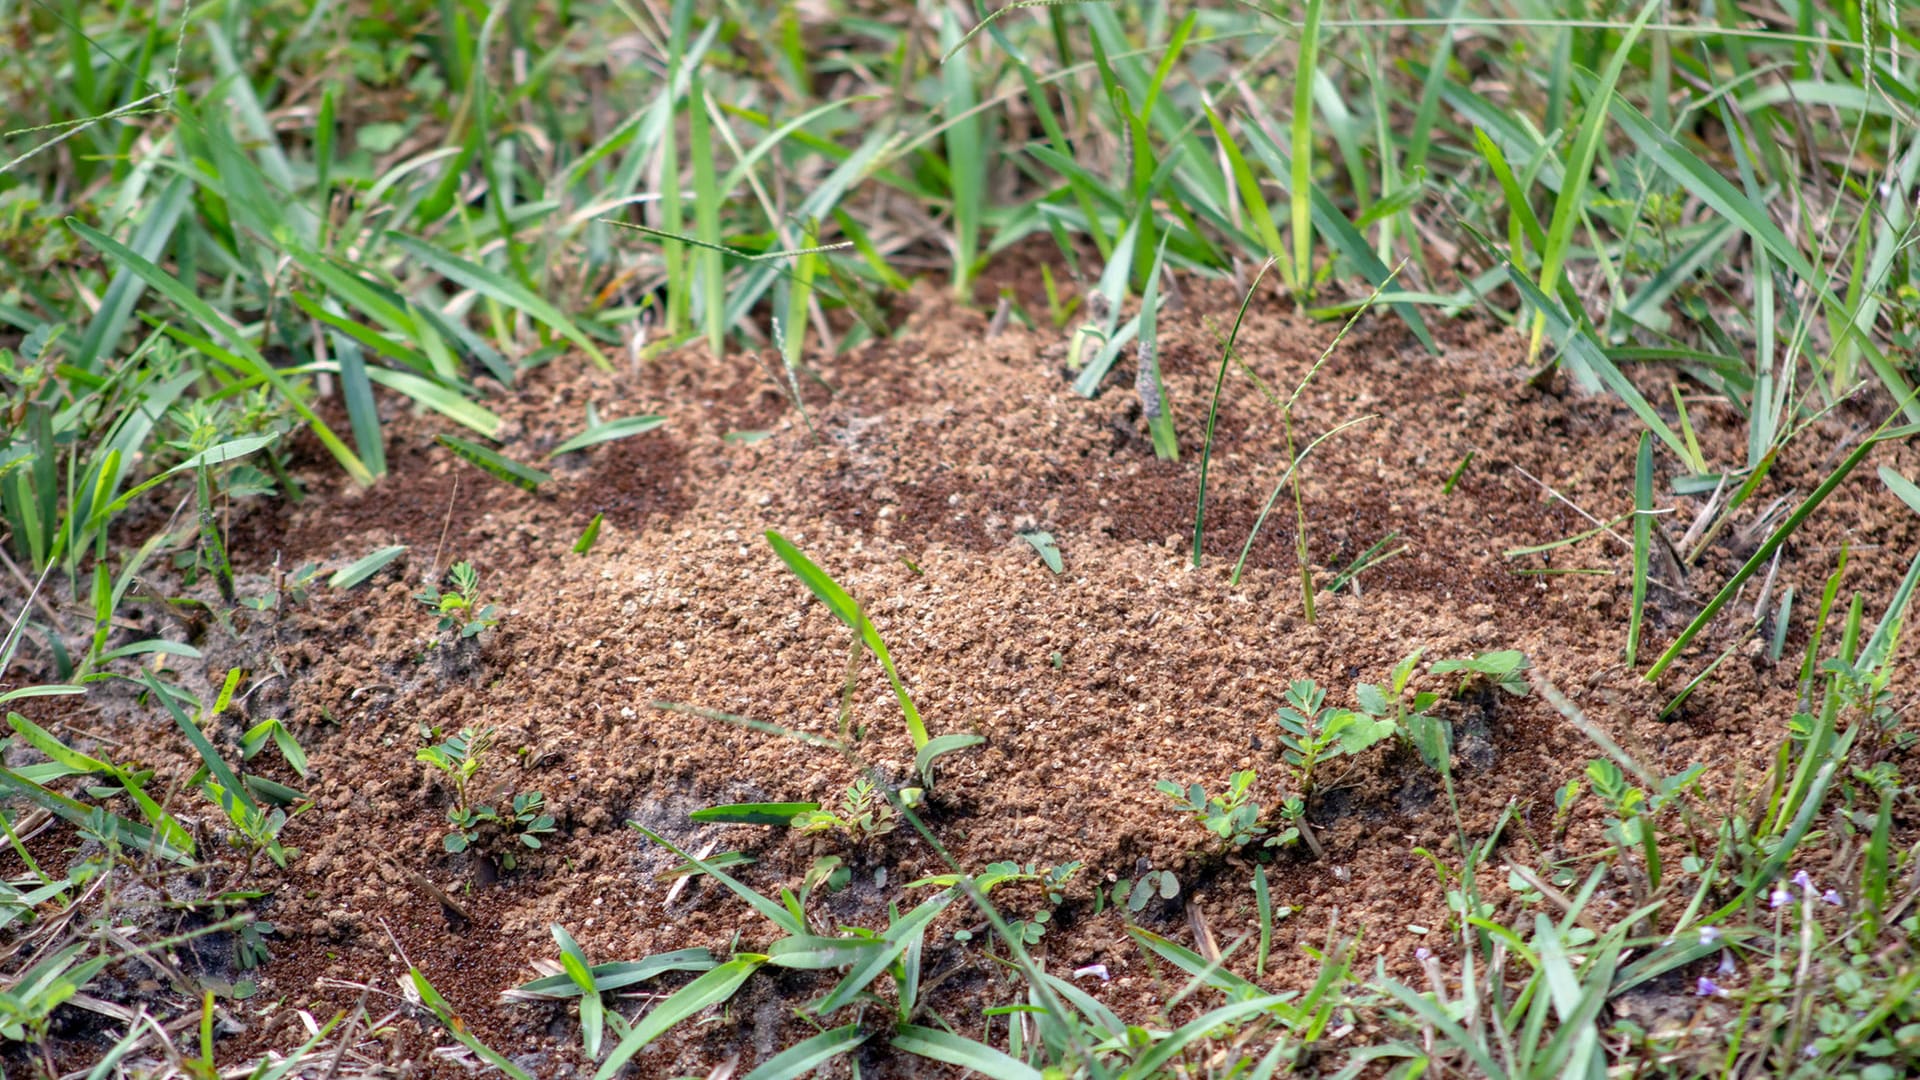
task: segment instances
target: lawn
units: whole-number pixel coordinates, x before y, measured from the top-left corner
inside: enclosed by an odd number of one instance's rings
[[[1920,10],[1901,4],[1402,2],[886,4],[857,0],[0,1],[0,820],[0,1075],[63,1077],[1249,1077],[1896,1077],[1920,1072],[1920,839],[1906,613],[1920,574]]]

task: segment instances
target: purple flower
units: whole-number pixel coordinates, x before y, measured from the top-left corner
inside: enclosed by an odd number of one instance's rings
[[[1717,926],[1705,926],[1699,930],[1699,941],[1702,946],[1711,946],[1722,937],[1722,932]]]
[[[1738,971],[1732,952],[1728,950],[1723,950],[1721,960],[1717,972],[1722,977],[1731,977]]]
[[[1822,900],[1829,905],[1838,907],[1845,905],[1841,895],[1837,890],[1829,889],[1822,896]]]
[[[1809,893],[1818,891],[1813,881],[1807,871],[1801,870],[1796,873],[1792,879],[1792,883]]]
[[[1724,991],[1708,977],[1702,976],[1697,979],[1696,996],[1724,996]]]
[[[1428,948],[1423,946],[1416,949],[1415,956],[1418,961],[1424,962],[1432,957],[1432,951]]]
[[[1777,910],[1792,902],[1792,895],[1784,886],[1777,886],[1770,892],[1769,901],[1770,909]]]

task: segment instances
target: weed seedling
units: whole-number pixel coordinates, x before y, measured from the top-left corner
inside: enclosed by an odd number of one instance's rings
[[[1269,831],[1260,821],[1264,809],[1251,798],[1250,790],[1258,776],[1252,769],[1234,773],[1228,788],[1213,796],[1208,796],[1201,784],[1195,783],[1184,789],[1172,780],[1160,780],[1155,788],[1170,799],[1177,810],[1187,814],[1219,840],[1223,852],[1234,851],[1261,837],[1267,837]],[[1266,838],[1263,846],[1277,846],[1298,838],[1290,829],[1288,834]]]
[[[314,584],[319,577],[320,567],[318,563],[306,563],[290,572],[286,572],[275,566],[271,591],[255,596],[246,596],[239,599],[241,605],[262,612],[271,610],[282,611],[289,605],[297,606],[304,605],[310,597]]]
[[[1164,901],[1171,901],[1180,894],[1180,883],[1174,874],[1167,870],[1154,870],[1143,875],[1137,882],[1123,879],[1114,885],[1111,894],[1113,906],[1117,909],[1123,906],[1129,914],[1138,914],[1156,897]]]
[[[542,847],[543,838],[555,832],[555,818],[546,813],[543,793],[536,791],[513,795],[510,811],[502,816],[502,824],[513,840],[513,846],[501,856],[504,869],[513,870],[517,865],[517,849],[522,848],[537,850]]]
[[[1606,836],[1623,850],[1639,847],[1644,856],[1649,892],[1658,892],[1663,873],[1654,818],[1692,787],[1705,771],[1705,765],[1696,764],[1676,775],[1661,781],[1657,791],[1650,793],[1637,786],[1630,785],[1620,767],[1608,759],[1596,759],[1589,764],[1586,774],[1594,792],[1606,805],[1611,815],[1607,820]]]
[[[1312,797],[1321,767],[1332,759],[1357,754],[1395,734],[1399,727],[1393,715],[1378,716],[1324,705],[1325,693],[1312,679],[1293,680],[1285,704],[1277,711],[1282,757],[1291,770],[1295,789],[1303,800]],[[1383,694],[1377,704],[1385,713],[1389,710]]]
[[[1416,649],[1391,670],[1388,683],[1384,688],[1368,682],[1356,685],[1356,696],[1363,712],[1377,722],[1391,723],[1394,731],[1413,745],[1431,769],[1444,774],[1450,754],[1451,731],[1445,721],[1431,713],[1441,696],[1436,693],[1424,691],[1407,696],[1407,689],[1422,651]]]
[[[1530,691],[1526,673],[1531,665],[1524,653],[1517,650],[1502,650],[1479,654],[1470,659],[1464,658],[1436,662],[1430,670],[1435,674],[1464,673],[1464,678],[1455,696],[1462,696],[1478,681],[1483,680],[1513,696],[1524,696]]]
[[[247,731],[242,738],[243,760],[251,760],[261,753],[270,741],[278,750],[286,762],[304,779],[309,773],[308,760],[302,747],[281,721],[275,718],[268,718]]]
[[[481,768],[494,736],[491,729],[478,731],[468,728],[438,744],[422,747],[415,759],[435,766],[452,786],[454,797],[446,815],[451,828],[442,840],[446,851],[454,854],[486,848],[490,830],[500,837],[505,849],[497,854],[502,869],[515,870],[521,848],[536,850],[542,847],[543,839],[555,831],[555,819],[545,812],[544,794],[536,791],[516,794],[508,805],[499,810],[472,801],[472,781]]]
[[[863,777],[854,780],[844,792],[838,812],[822,808],[804,811],[792,817],[791,827],[798,833],[807,834],[832,832],[842,835],[850,845],[861,846],[874,839],[891,833],[897,825],[895,812],[875,784]]]
[[[499,623],[496,604],[481,601],[478,588],[478,573],[471,563],[463,561],[453,565],[445,575],[452,588],[444,592],[431,582],[416,594],[416,599],[430,608],[439,616],[438,629],[443,632],[458,628],[460,638],[471,638]]]
[[[416,754],[416,760],[434,765],[454,787],[454,808],[449,812],[450,820],[456,811],[463,811],[469,806],[468,791],[471,781],[481,767],[485,754],[491,745],[493,734],[491,729],[477,731],[467,727],[439,744],[422,747]],[[465,841],[456,846],[453,837],[449,836],[446,848],[451,852],[465,850]]]

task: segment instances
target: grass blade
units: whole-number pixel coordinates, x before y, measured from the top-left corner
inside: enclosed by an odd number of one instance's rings
[[[766,961],[766,957],[755,954],[743,954],[705,973],[658,1004],[623,1037],[594,1075],[595,1080],[611,1080],[643,1048],[683,1020],[731,998],[743,983]]]
[[[965,53],[955,53],[962,39],[957,23],[949,7],[941,23],[940,40],[952,59],[942,67],[940,74],[946,130],[944,136],[952,202],[954,259],[953,294],[964,302],[971,298],[974,271],[978,260],[983,198],[987,188],[986,161],[980,115],[974,112],[976,102],[975,81]]]
[[[401,544],[383,547],[356,561],[332,575],[328,583],[331,588],[343,590],[350,589],[367,580],[391,563],[408,549],[407,545]]]
[[[1694,458],[1683,440],[1675,434],[1635,386],[1608,357],[1585,326],[1581,325],[1510,261],[1506,265],[1507,277],[1534,308],[1547,334],[1564,353],[1574,354],[1579,364],[1594,374],[1602,384],[1619,396],[1649,430],[1661,439],[1681,462],[1691,462]]]
[[[1645,675],[1648,682],[1657,680],[1692,640],[1709,624],[1738,591],[1741,585],[1770,560],[1777,549],[1846,478],[1889,433],[1881,432],[1864,439],[1840,464],[1762,544],[1688,625]]]
[[[1291,123],[1291,172],[1290,195],[1293,266],[1292,285],[1302,295],[1310,294],[1312,281],[1311,176],[1312,152],[1312,86],[1317,63],[1323,0],[1307,0],[1297,56]]]
[[[459,1042],[478,1057],[499,1070],[512,1080],[534,1080],[531,1076],[497,1051],[482,1042],[468,1031],[466,1025],[454,1012],[450,1005],[417,968],[409,968],[409,976],[412,987],[419,996],[421,1002]]]
[[[1278,257],[1270,255],[1256,273],[1239,307],[1222,349],[1222,356],[1210,405],[1201,461],[1192,553],[1192,565],[1197,568],[1201,567],[1205,506],[1208,474],[1220,399],[1225,376],[1231,361],[1233,348],[1247,311],[1265,274],[1275,263]]]
[[[694,811],[689,814],[690,820],[700,823],[762,825],[787,827],[798,814],[820,809],[818,802],[794,802],[790,803],[749,803],[718,805]]]
[[[1633,554],[1632,596],[1625,662],[1629,669],[1635,667],[1642,628],[1650,562],[1653,521],[1653,458],[1651,433],[1642,432],[1637,452],[1634,490],[1635,512],[1633,531]]]
[[[666,421],[665,417],[656,415],[643,415],[616,419],[595,424],[563,442],[548,454],[548,459],[603,443],[647,432],[663,425]]]
[[[849,1053],[863,1044],[869,1036],[859,1023],[852,1023],[811,1037],[771,1057],[746,1075],[742,1080],[799,1080],[838,1056]]]
[[[817,1015],[823,1016],[853,1003],[866,986],[885,972],[906,949],[923,934],[928,924],[950,904],[956,894],[949,888],[924,902],[890,926],[883,936],[885,947],[865,955],[822,1000],[810,1008]]]
[[[1550,296],[1556,291],[1571,243],[1574,224],[1586,209],[1586,188],[1604,131],[1608,102],[1627,62],[1634,42],[1660,5],[1660,0],[1647,0],[1636,20],[1623,35],[1599,81],[1598,88],[1590,97],[1567,171],[1568,182],[1560,189],[1547,229],[1540,276],[1540,291]],[[1545,326],[1543,313],[1536,313],[1529,356],[1538,356]]]
[[[282,396],[353,479],[362,484],[372,484],[374,477],[361,460],[305,402],[254,346],[184,284],[126,246],[75,218],[68,218],[69,227],[95,248],[112,257],[171,300],[207,331],[225,338],[248,368],[247,373],[260,378]]]
[[[897,1028],[890,1044],[896,1049],[944,1063],[961,1067],[998,1080],[1043,1080],[1041,1072],[1001,1051],[974,1040],[943,1030],[908,1024]]]
[[[927,745],[929,737],[921,717],[898,674],[886,645],[853,597],[775,530],[767,530],[766,537],[780,559],[836,617],[861,637],[867,648],[879,658],[905,716],[916,753]]]
[[[499,479],[529,492],[534,492],[542,484],[553,480],[551,475],[507,458],[495,451],[462,438],[441,434],[435,440],[455,454]]]
[[[803,935],[808,933],[804,923],[785,907],[749,888],[714,865],[688,853],[637,822],[629,821],[629,825],[649,839],[672,852],[719,882],[788,934]]]
[[[1610,112],[1637,147],[1679,185],[1727,219],[1737,222],[1742,230],[1801,278],[1831,312],[1836,347],[1846,341],[1858,348],[1902,407],[1908,421],[1920,422],[1920,402],[1916,402],[1911,388],[1871,339],[1843,315],[1844,307],[1826,286],[1826,279],[1761,208],[1737,189],[1727,179],[1647,119],[1619,95],[1611,95]]]
[[[580,349],[602,370],[613,371],[611,363],[565,314],[521,285],[485,267],[462,259],[414,237],[391,231],[386,234],[389,240],[412,255],[422,264],[449,279],[474,290],[483,296],[507,307],[519,310],[549,326]]]

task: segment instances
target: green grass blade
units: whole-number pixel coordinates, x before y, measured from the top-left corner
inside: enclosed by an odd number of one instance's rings
[[[1506,264],[1508,278],[1535,309],[1548,336],[1565,353],[1573,354],[1581,365],[1598,377],[1599,381],[1621,398],[1648,429],[1656,436],[1683,462],[1691,462],[1694,458],[1683,440],[1669,427],[1635,386],[1608,357],[1585,326],[1580,325],[1556,302],[1552,300],[1511,261]]]
[[[1207,483],[1219,403],[1225,377],[1231,361],[1233,349],[1246,313],[1266,272],[1275,264],[1278,255],[1270,255],[1256,273],[1238,309],[1233,323],[1223,345],[1222,356],[1210,405],[1201,461],[1192,552],[1192,565],[1197,568],[1201,567]]]
[[[372,577],[409,549],[407,545],[401,544],[383,547],[353,562],[330,577],[328,582],[330,587],[341,590],[351,589]]]
[[[726,1002],[765,961],[763,956],[745,953],[707,972],[656,1005],[620,1041],[594,1074],[595,1080],[612,1080],[639,1051],[682,1021],[710,1007]]]
[[[951,733],[930,739],[915,755],[915,771],[929,789],[934,786],[933,764],[940,756],[972,746],[983,744],[987,741],[983,735],[964,733]]]
[[[115,273],[69,362],[84,371],[94,371],[103,353],[119,341],[148,285],[144,277],[129,267],[121,267]],[[183,213],[191,204],[192,186],[185,177],[175,177],[146,210],[146,216],[135,231],[130,248],[148,260],[158,258],[172,238]]]
[[[1316,187],[1311,187],[1310,194],[1314,226],[1376,289],[1384,290],[1395,276],[1395,271],[1383,262],[1366,239],[1344,215],[1330,197]],[[1256,153],[1276,177],[1291,176],[1288,156],[1258,124],[1247,124],[1244,129]],[[1429,353],[1437,354],[1439,349],[1419,312],[1413,304],[1398,300],[1388,303]]]
[[[741,1080],[799,1080],[839,1056],[850,1053],[862,1045],[870,1036],[859,1023],[852,1023],[811,1037],[771,1057],[747,1074]]]
[[[282,396],[353,479],[362,484],[372,484],[374,477],[362,461],[305,402],[254,346],[185,285],[136,252],[75,218],[68,218],[68,226],[92,246],[115,259],[181,308],[205,330],[225,338],[249,369]]]
[[[417,968],[409,968],[410,982],[421,1003],[432,1013],[456,1040],[481,1059],[491,1065],[512,1080],[534,1080],[531,1076],[499,1052],[488,1046],[468,1031],[466,1025],[454,1012],[450,1005]]]
[[[1171,1074],[1162,1070],[1189,1046],[1201,1042],[1225,1026],[1246,1018],[1270,1012],[1283,1017],[1288,1016],[1287,995],[1269,995],[1223,1005],[1189,1022],[1154,1044],[1152,1048],[1135,1061],[1133,1067],[1140,1076],[1160,1076]]]
[[[1650,562],[1653,521],[1653,451],[1651,433],[1642,432],[1637,452],[1634,491],[1635,508],[1632,562],[1632,596],[1625,662],[1629,669],[1635,668],[1642,628]]]
[[[637,822],[629,821],[629,825],[652,841],[695,866],[738,896],[780,929],[789,934],[803,935],[809,933],[803,921],[782,905],[749,888],[713,864],[690,854]]]
[[[1643,154],[1685,190],[1737,225],[1757,244],[1779,259],[1800,278],[1832,313],[1832,328],[1838,346],[1842,337],[1860,350],[1902,407],[1909,421],[1920,422],[1920,405],[1907,381],[1849,316],[1826,284],[1826,279],[1763,210],[1722,176],[1665,132],[1657,128],[1626,100],[1613,94],[1610,105],[1611,114]]]
[[[889,926],[882,939],[884,947],[864,955],[822,1000],[810,1007],[814,1014],[824,1016],[853,1003],[868,985],[883,974],[908,947],[924,933],[926,928],[954,899],[955,891],[948,889],[932,897]]]
[[[656,415],[640,415],[607,421],[593,425],[563,442],[548,454],[549,459],[571,452],[650,431],[661,426],[666,422],[665,417]]]
[[[998,1049],[947,1031],[915,1025],[907,1024],[896,1028],[891,1044],[895,1049],[943,1063],[958,1066],[998,1080],[1044,1080],[1041,1072]]]
[[[529,492],[535,492],[540,485],[553,480],[551,475],[508,458],[488,448],[459,437],[441,434],[435,440],[455,454],[499,479]]]
[[[768,965],[793,970],[833,970],[850,967],[863,961],[887,945],[881,938],[845,937],[828,937],[809,935],[793,935],[775,942],[767,949]]]
[[[1270,261],[1278,256],[1286,248],[1279,235],[1266,199],[1261,193],[1258,181],[1241,150],[1224,123],[1209,106],[1205,111],[1219,146],[1228,159],[1229,171],[1237,198],[1252,220],[1255,235],[1267,249]]]
[[[706,949],[695,947],[651,955],[640,960],[603,963],[590,967],[594,988],[600,993],[635,985],[669,972],[680,971],[699,973],[713,969],[719,964]],[[569,975],[562,973],[533,980],[505,992],[503,996],[513,1000],[525,998],[559,1000],[580,996],[582,990]]]
[[[1541,253],[1540,291],[1549,295],[1555,293],[1570,249],[1573,228],[1586,203],[1586,188],[1605,128],[1609,101],[1630,56],[1633,43],[1660,6],[1660,0],[1647,0],[1635,21],[1623,35],[1600,79],[1598,88],[1590,97],[1567,170],[1568,181],[1558,194]],[[1529,356],[1538,356],[1544,325],[1544,316],[1536,313]]]
[[[259,807],[195,722],[180,707],[173,697],[160,687],[152,672],[144,670],[140,673],[142,680],[166,709],[186,736],[215,780],[244,807],[255,814],[259,814]]]
[[[81,802],[47,788],[4,766],[0,766],[0,785],[12,788],[24,798],[76,826],[89,829],[99,829],[118,836],[131,847],[177,863],[186,864],[192,861],[192,849],[172,847],[152,830],[120,815]]]
[[[332,334],[332,341],[341,382],[342,398],[347,410],[356,446],[372,474],[378,478],[387,472],[382,428],[364,357],[357,343],[338,334]]]
[[[941,110],[947,121],[944,137],[952,203],[954,259],[953,294],[964,302],[971,299],[974,272],[979,258],[983,203],[987,187],[987,160],[981,116],[973,111],[976,104],[975,77],[963,52],[940,68]],[[956,48],[961,40],[958,25],[950,7],[944,10],[939,36],[943,48]]]
[[[501,423],[497,415],[431,379],[405,371],[378,367],[369,367],[364,370],[369,381],[404,395],[423,407],[436,411],[486,437],[494,437]]]
[[[423,265],[503,306],[519,310],[544,323],[575,345],[603,370],[612,371],[612,365],[596,346],[565,314],[521,285],[485,267],[457,257],[417,238],[391,231],[386,234],[390,241],[410,254]]]
[[[1291,284],[1298,293],[1310,294],[1312,285],[1311,172],[1313,143],[1312,116],[1312,85],[1317,66],[1323,0],[1307,0],[1297,56],[1291,123],[1291,170],[1290,195],[1293,268]]]
[[[798,814],[820,809],[820,804],[816,802],[793,802],[789,803],[750,803],[719,805],[694,811],[689,814],[690,820],[701,823],[788,826]]]
[[[596,542],[603,523],[604,513],[596,513],[584,529],[572,548],[573,553],[583,555],[589,553]]]
[[[853,597],[778,532],[769,529],[765,536],[780,559],[836,617],[861,637],[867,648],[879,658],[906,719],[911,739],[916,752],[928,745],[929,737],[923,721],[900,677],[884,642]]]
[[[1861,442],[1819,486],[1773,532],[1688,625],[1645,675],[1648,681],[1657,680],[1685,648],[1717,615],[1738,591],[1741,585],[1770,560],[1776,551],[1887,435],[1878,433]]]

